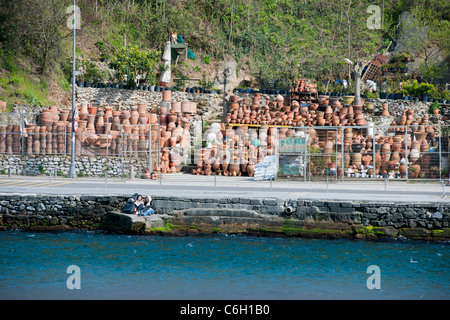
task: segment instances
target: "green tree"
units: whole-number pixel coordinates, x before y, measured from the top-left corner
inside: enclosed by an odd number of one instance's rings
[[[114,69],[117,77],[119,81],[127,81],[128,85],[132,86],[137,85],[138,81],[142,79],[142,82],[153,81],[156,67],[160,59],[161,52],[154,50],[141,50],[136,46],[129,45],[125,48],[120,49],[116,51],[109,66]]]

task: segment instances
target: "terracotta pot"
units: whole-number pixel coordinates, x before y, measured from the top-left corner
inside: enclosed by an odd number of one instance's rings
[[[426,139],[422,139],[421,144],[420,151],[423,152],[427,152],[429,151],[429,147],[428,143]]]
[[[92,105],[88,107],[88,113],[91,114],[96,114],[97,112],[97,108],[96,106],[92,106]]]
[[[65,111],[61,110],[60,113],[60,120],[63,121],[67,121],[69,115],[69,111]]]
[[[158,119],[157,115],[155,113],[151,113],[149,117],[149,123],[152,125],[156,124]]]
[[[390,116],[389,109],[388,111],[389,106],[388,103],[383,103],[382,105],[383,109],[381,115],[382,116]]]
[[[190,102],[186,101],[187,102],[181,102],[181,112],[184,113],[190,113],[191,111],[191,109]]]
[[[50,110],[42,110],[39,117],[40,123],[41,125],[50,126],[54,123],[53,115]]]
[[[372,160],[372,156],[368,155],[366,155],[362,157],[362,161],[364,165],[364,166],[366,169]]]
[[[176,122],[177,120],[177,115],[176,115],[174,110],[172,109],[171,109],[167,117],[169,123],[170,122]]]
[[[393,161],[395,161],[397,164],[400,160],[400,156],[399,152],[393,151],[395,152],[392,152],[390,160]]]
[[[95,116],[96,118],[95,114],[88,114],[87,119],[87,128],[94,129],[95,127]]]
[[[137,109],[139,107],[135,106],[133,106],[131,107],[130,120],[129,118],[130,124],[135,125],[138,123],[139,119],[139,113]]]
[[[172,102],[171,105],[171,109],[175,111],[175,113],[179,113],[182,112],[181,107],[181,103],[179,102]]]
[[[148,124],[149,118],[149,114],[148,114],[144,112],[145,113],[139,113],[139,124],[144,124],[142,125]]]
[[[165,101],[170,101],[171,99],[171,90],[165,90],[163,91],[162,92],[162,100]]]
[[[138,113],[140,114],[145,113],[147,112],[146,107],[147,109],[147,105],[144,103],[140,103],[137,105]]]

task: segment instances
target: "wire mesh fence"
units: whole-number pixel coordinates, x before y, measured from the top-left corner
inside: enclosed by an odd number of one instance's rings
[[[100,113],[80,115],[79,125],[73,141],[77,172],[81,176],[135,176],[149,178],[153,171],[164,173],[180,172],[184,165],[193,164],[192,172],[198,173],[210,170],[233,175],[248,174],[247,168],[258,163],[268,156],[275,155],[277,162],[277,176],[281,178],[297,178],[304,181],[322,180],[349,181],[365,179],[449,180],[449,140],[450,126],[432,125],[426,122],[402,126],[393,125],[287,127],[250,128],[240,125],[235,128],[218,125],[216,132],[221,143],[212,143],[206,131],[200,145],[196,144],[189,133],[189,121],[183,124],[179,118],[163,124],[154,115],[142,114],[131,122],[119,112]],[[0,172],[27,175],[58,172],[62,176],[67,175],[72,149],[72,120],[68,111],[48,111],[34,114],[16,113],[0,113]],[[234,174],[229,168],[237,164],[242,168]]]
[[[297,176],[309,181],[321,179],[334,179],[339,181],[361,179],[404,179],[449,180],[449,126],[418,124],[414,126],[376,126],[308,127],[284,129],[279,129],[279,136],[283,138],[287,133],[289,137],[305,137],[304,147],[294,152],[284,152],[281,148],[279,156],[280,166],[278,171],[284,173],[280,176],[293,177]],[[289,174],[286,174],[286,167],[290,168]],[[291,161],[284,161],[289,156]]]

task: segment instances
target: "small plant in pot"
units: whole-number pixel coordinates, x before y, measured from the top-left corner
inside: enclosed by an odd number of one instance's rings
[[[377,97],[377,95],[376,93],[371,91],[372,90],[367,90],[369,91],[365,92],[365,97],[366,95],[367,100],[365,104],[366,109],[370,111],[372,111],[374,107],[375,101]]]
[[[439,109],[440,105],[442,104],[436,101],[435,101],[430,105],[429,109],[429,113],[432,114],[439,114]]]

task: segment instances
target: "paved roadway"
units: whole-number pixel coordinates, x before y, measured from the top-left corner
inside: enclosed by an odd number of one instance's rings
[[[262,198],[336,200],[378,200],[396,202],[450,202],[450,186],[437,182],[421,183],[390,180],[386,184],[382,181],[363,180],[351,182],[335,182],[330,181],[327,186],[326,181],[310,182],[286,180],[268,181],[253,181],[250,177],[196,176],[189,174],[165,174],[162,180],[145,180],[139,179],[133,180],[115,179],[81,178],[70,179],[65,178],[33,177],[14,176],[10,177],[0,177],[0,193],[71,195],[131,195],[136,192],[144,195],[148,194],[153,196],[162,195],[167,196],[236,198],[237,197]]]

